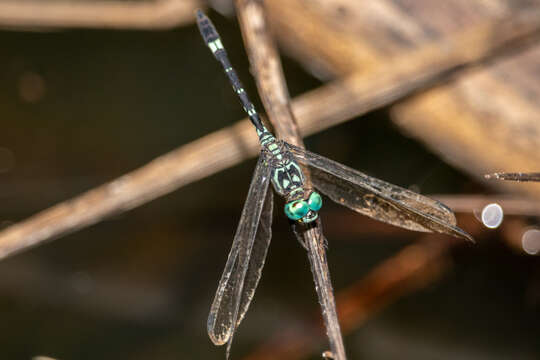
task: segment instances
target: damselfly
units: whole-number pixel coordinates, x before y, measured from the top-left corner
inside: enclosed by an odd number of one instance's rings
[[[234,333],[247,311],[260,278],[271,236],[273,193],[268,186],[272,184],[275,191],[286,200],[284,211],[299,238],[297,228],[319,227],[318,213],[322,205],[322,197],[316,189],[334,201],[360,213],[384,222],[411,230],[442,233],[473,240],[468,234],[456,226],[456,220],[452,211],[441,203],[408,190],[372,177],[316,154],[279,140],[264,126],[253,104],[249,99],[235,71],[231,65],[219,36],[212,23],[202,12],[197,11],[197,21],[201,34],[214,56],[222,65],[249,118],[254,126],[260,142],[261,150],[229,256],[212,305],[207,323],[209,336],[216,346],[228,343],[227,357]],[[317,289],[324,302],[326,297],[332,297],[323,307],[333,308],[333,298],[329,276],[324,270],[312,264],[315,280],[323,285],[324,289]],[[310,172],[311,186],[304,175],[300,165],[306,166]],[[345,358],[342,343],[336,351],[336,356],[341,353],[341,358]],[[325,241],[319,229],[318,240]]]

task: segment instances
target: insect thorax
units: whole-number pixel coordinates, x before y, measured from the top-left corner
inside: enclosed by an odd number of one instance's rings
[[[304,193],[304,177],[301,168],[283,142],[278,140],[270,133],[266,133],[260,138],[264,156],[268,164],[272,168],[271,175],[271,181],[277,193],[287,198],[288,200],[302,197]]]

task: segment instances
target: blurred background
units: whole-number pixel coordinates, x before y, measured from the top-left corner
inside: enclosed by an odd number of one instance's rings
[[[540,263],[539,214],[540,186],[536,184],[486,182],[481,175],[495,171],[540,171],[540,109],[537,101],[540,88],[539,1],[486,0],[441,2],[394,0],[376,2],[275,0],[265,2],[268,20],[275,30],[291,98],[312,93],[329,118],[306,130],[306,146],[310,150],[387,181],[428,195],[436,194],[457,211],[458,225],[477,238],[474,245],[444,236],[407,232],[363,217],[327,200],[321,213],[329,243],[328,258],[349,359],[538,359],[540,355]],[[225,76],[205,46],[194,23],[193,8],[205,5],[248,92],[260,107],[232,3],[186,1],[0,0],[0,109],[3,127],[0,136],[0,246],[11,226],[39,212],[135,170],[159,156],[239,121],[245,116]],[[255,164],[253,158],[142,205],[5,259],[0,264],[0,358],[29,359],[40,354],[57,359],[224,359],[226,349],[213,346],[206,333],[206,317],[226,260]],[[298,244],[281,212],[282,201],[276,200],[272,247],[252,306],[235,337],[231,356],[236,359],[317,359],[327,347],[306,251]],[[488,229],[478,220],[484,204],[500,201],[506,215],[499,229]],[[315,97],[322,90],[348,94],[323,101]],[[410,80],[422,80],[422,87],[411,86]],[[366,105],[364,96],[377,98]],[[309,114],[299,121],[309,125]]]

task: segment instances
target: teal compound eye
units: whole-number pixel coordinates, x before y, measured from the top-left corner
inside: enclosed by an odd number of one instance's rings
[[[289,219],[296,221],[302,218],[307,214],[309,210],[308,203],[304,200],[296,200],[285,204],[285,213]]]
[[[314,191],[310,194],[308,201],[308,205],[310,210],[315,211],[319,211],[322,206],[322,198],[320,194]]]

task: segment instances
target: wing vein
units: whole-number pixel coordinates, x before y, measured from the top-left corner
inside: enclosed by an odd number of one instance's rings
[[[314,186],[333,200],[358,212],[377,220],[414,231],[437,232],[472,240],[471,236],[456,226],[456,220],[452,211],[442,203],[411,191],[370,176],[332,160],[287,143],[288,148],[299,161],[310,168],[312,179]]]
[[[228,354],[234,332],[246,312],[260,277],[271,235],[270,227],[272,215],[271,213],[273,200],[271,190],[269,186],[270,168],[266,163],[263,155],[261,155],[256,167],[229,255],[212,304],[207,324],[208,334],[215,345],[222,345],[228,342]],[[259,222],[262,217],[264,224],[260,227]],[[252,253],[255,249],[255,254],[252,260]],[[244,287],[247,276],[248,284]]]

